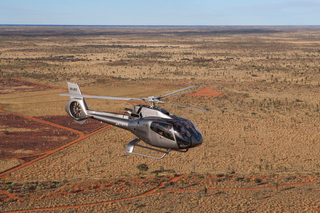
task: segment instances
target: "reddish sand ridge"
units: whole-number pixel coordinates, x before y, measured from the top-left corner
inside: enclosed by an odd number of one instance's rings
[[[192,93],[192,96],[203,97],[220,97],[224,96],[224,93],[220,91],[215,91],[211,89],[214,87],[215,87],[215,85],[211,85],[209,86],[208,86],[194,93]]]

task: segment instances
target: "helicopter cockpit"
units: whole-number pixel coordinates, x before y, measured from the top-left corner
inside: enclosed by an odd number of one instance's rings
[[[179,149],[186,149],[192,147],[199,146],[202,142],[202,136],[198,128],[190,121],[186,119],[175,119],[173,120],[165,120],[165,122],[160,122],[156,121],[152,122],[151,127],[152,130],[164,137],[171,140],[175,140],[177,142]]]

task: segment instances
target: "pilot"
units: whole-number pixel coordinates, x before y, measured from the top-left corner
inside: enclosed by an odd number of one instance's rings
[[[186,124],[188,123],[183,123],[185,128],[186,128],[186,133],[188,138],[189,137],[190,139],[191,135],[190,130],[192,132],[190,125]]]
[[[157,130],[158,134],[159,134],[163,136],[164,134],[164,132],[158,128],[158,132]]]
[[[184,126],[180,126],[180,130],[181,134],[185,134],[186,132],[186,128]]]

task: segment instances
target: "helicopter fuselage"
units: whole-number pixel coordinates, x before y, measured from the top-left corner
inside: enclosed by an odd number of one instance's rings
[[[161,108],[154,108],[144,105],[135,105],[133,110],[126,109],[129,115],[106,112],[101,112],[90,110],[86,110],[86,115],[83,119],[85,119],[90,118],[104,122],[130,131],[140,139],[150,145],[161,148],[182,149],[188,149],[200,145],[202,142],[202,135],[198,128],[189,120],[176,116]],[[73,118],[70,108],[67,103],[66,110]],[[74,118],[80,122],[81,118]]]
[[[138,99],[151,102],[151,106],[145,105],[135,105],[133,109],[127,109],[126,107],[127,114],[119,114],[115,113],[90,110],[85,102],[84,97],[93,98],[97,98],[119,100],[132,100],[132,98],[127,98],[103,96],[82,95],[79,87],[77,84],[68,82],[69,94],[60,94],[63,96],[71,96],[65,107],[66,112],[78,123],[82,124],[89,118],[104,122],[129,131],[133,133],[137,138],[132,141],[128,144],[126,149],[127,153],[159,159],[163,158],[167,154],[172,150],[185,152],[190,148],[195,147],[201,144],[203,140],[201,132],[190,120],[170,114],[166,109],[156,107],[154,103],[160,103],[160,99],[169,95],[192,88],[193,86],[176,91],[160,97],[156,97],[152,96],[148,98]],[[156,157],[133,152],[134,146],[139,146],[145,148],[164,153],[161,157]],[[166,151],[143,146],[137,144],[141,140],[152,146],[167,149]]]

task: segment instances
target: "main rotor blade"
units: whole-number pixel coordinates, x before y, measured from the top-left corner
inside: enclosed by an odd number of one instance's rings
[[[177,104],[165,102],[161,101],[161,103],[169,104],[181,107],[186,108],[187,108],[200,111],[205,112],[210,112],[207,110],[202,109],[186,106]]]
[[[160,99],[167,96],[180,92],[186,90],[196,87],[194,86],[191,86],[184,88],[170,93],[162,96],[158,98]]]
[[[100,96],[86,95],[82,95],[66,94],[60,94],[60,96],[68,96],[77,97],[92,98],[101,99],[116,100],[121,100],[125,101],[134,100],[140,100],[142,99],[136,98],[130,98],[120,97],[104,96]]]

